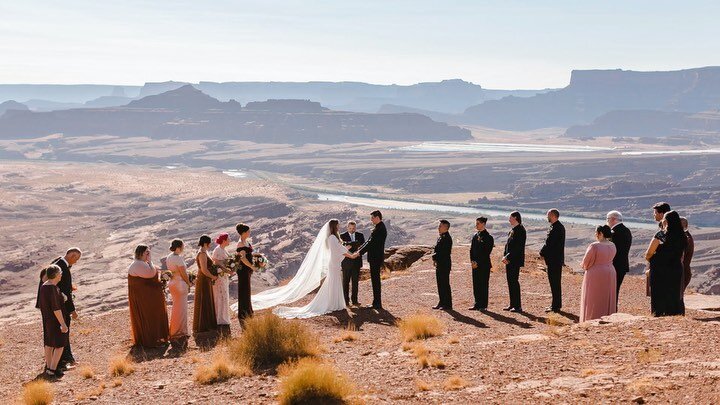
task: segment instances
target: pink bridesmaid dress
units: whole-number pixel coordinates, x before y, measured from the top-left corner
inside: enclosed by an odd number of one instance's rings
[[[580,322],[596,319],[617,312],[616,295],[616,271],[612,262],[616,252],[616,246],[611,241],[593,242],[588,248],[582,262],[582,267],[585,271],[583,281],[580,308]]]

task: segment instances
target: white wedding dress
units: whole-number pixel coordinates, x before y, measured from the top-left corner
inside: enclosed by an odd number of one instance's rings
[[[308,318],[321,315],[346,308],[343,294],[342,283],[341,263],[347,250],[336,236],[329,234],[329,226],[327,222],[322,228],[307,253],[296,274],[286,285],[269,289],[251,296],[253,310],[260,310],[280,305],[298,301],[319,287],[319,291],[310,303],[302,307],[277,307],[272,312],[283,318]],[[233,310],[237,310],[237,304],[233,304]],[[325,283],[321,282],[325,277]]]

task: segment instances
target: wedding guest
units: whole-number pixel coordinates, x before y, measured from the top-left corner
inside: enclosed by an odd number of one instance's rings
[[[240,258],[240,262],[236,271],[238,278],[238,318],[241,324],[247,318],[253,316],[253,311],[251,297],[251,276],[255,269],[253,262],[253,248],[249,241],[251,230],[249,226],[242,223],[236,224],[236,230],[240,237],[236,250]]]
[[[198,245],[199,249],[195,259],[198,267],[194,303],[193,333],[202,333],[212,331],[217,329],[217,319],[212,284],[216,281],[218,277],[211,274],[210,269],[213,265],[212,260],[207,252],[212,242],[211,238],[207,235],[202,235],[199,240]]]
[[[485,217],[480,217],[476,219],[476,228],[477,232],[473,237],[471,242],[470,255],[472,274],[474,305],[468,310],[478,310],[483,311],[487,310],[488,305],[489,279],[492,266],[490,255],[494,247],[494,239],[487,230],[486,226],[488,219]]]
[[[172,307],[169,332],[171,341],[179,343],[180,347],[184,347],[189,336],[188,325],[188,295],[191,284],[182,255],[184,248],[184,243],[181,239],[176,239],[171,242],[170,250],[172,253],[166,257],[166,263],[168,270],[172,272],[172,277],[168,284],[168,288],[172,298]]]
[[[519,281],[520,268],[524,266],[526,237],[526,231],[522,223],[522,218],[520,212],[514,211],[509,215],[509,222],[512,228],[508,235],[508,238],[505,247],[502,261],[506,267],[506,274],[509,291],[510,303],[504,310],[512,312],[522,313],[521,298],[521,293]]]
[[[216,315],[218,329],[223,336],[230,336],[230,308],[229,285],[229,275],[223,275],[218,277],[213,286],[213,293]],[[229,256],[226,249],[230,243],[230,239],[228,233],[222,233],[215,239],[216,246],[211,255],[211,258],[216,266],[220,266],[225,267],[225,263]]]
[[[692,275],[691,267],[691,263],[694,253],[694,240],[688,229],[689,227],[687,218],[681,216],[681,223],[684,230],[685,235],[687,239],[687,245],[684,252],[683,257],[683,266],[684,270],[683,285],[683,291],[686,289],[690,282]]]
[[[580,322],[599,318],[617,312],[616,290],[617,291],[616,271],[613,265],[613,260],[617,251],[616,247],[610,240],[613,233],[607,224],[596,228],[595,234],[597,241],[592,243],[587,249],[582,262],[582,267],[585,271],[581,290],[580,313]]]
[[[439,235],[432,255],[432,259],[436,269],[436,280],[439,298],[439,303],[432,309],[452,310],[452,299],[450,281],[449,277],[451,270],[451,254],[453,241],[449,233],[450,223],[444,219],[440,219],[438,226]]]
[[[358,290],[360,271],[362,267],[362,257],[360,256],[355,259],[349,258],[344,258],[341,264],[343,275],[343,291],[347,307],[351,304],[356,306],[360,305],[358,301]],[[347,246],[350,253],[354,253],[364,244],[365,240],[364,235],[356,230],[356,221],[349,221],[346,226],[347,231],[339,236],[345,246]],[[352,291],[350,285],[352,282]]]
[[[369,238],[357,251],[360,257],[367,252],[367,259],[370,269],[372,289],[373,289],[373,301],[370,307],[376,310],[382,310],[381,287],[381,271],[384,264],[385,256],[385,244],[387,237],[387,230],[383,220],[382,214],[378,209],[371,213],[371,221],[374,226]]]
[[[62,278],[62,271],[60,267],[56,265],[51,265],[42,271],[47,279],[40,287],[38,297],[38,306],[41,312],[43,323],[43,333],[45,364],[45,369],[44,374],[51,377],[58,377],[63,375],[63,370],[58,366],[63,352],[68,343],[68,335],[69,331],[66,321],[67,317],[65,313],[67,308],[63,301],[64,299],[61,292],[57,286]]]
[[[613,263],[616,273],[617,286],[616,291],[616,300],[619,300],[619,294],[620,288],[625,276],[629,271],[629,254],[632,243],[632,233],[623,223],[623,217],[621,213],[617,211],[609,211],[606,217],[607,225],[612,229],[612,242],[616,248],[616,252]]]
[[[548,280],[550,285],[552,297],[551,306],[545,309],[545,312],[559,312],[562,307],[562,295],[561,284],[562,268],[564,264],[565,231],[565,227],[559,220],[560,214],[558,210],[553,208],[548,211],[546,215],[549,223],[551,224],[547,234],[546,240],[540,251],[540,255],[546,263]]]
[[[63,295],[65,311],[63,313],[65,317],[65,324],[70,329],[71,321],[78,318],[78,314],[74,302],[74,292],[76,288],[72,282],[71,267],[80,260],[82,253],[79,248],[74,247],[67,250],[65,255],[57,258],[50,263],[59,266],[62,272],[61,278],[57,284],[60,291]],[[67,344],[64,349],[59,363],[58,368],[66,370],[72,369],[77,362],[72,352],[70,344],[69,331],[68,334]],[[38,299],[36,303],[36,308],[40,308],[39,303],[39,290],[41,285],[47,280],[45,270],[41,270],[38,292]]]
[[[653,207],[653,212],[654,218],[662,232],[663,227],[662,222],[664,216],[667,212],[672,211],[670,205],[666,202],[657,202]]]
[[[675,211],[668,211],[661,222],[663,229],[660,238],[657,234],[652,240],[645,255],[650,264],[650,278],[651,310],[654,316],[661,316],[684,315],[683,286],[683,267],[682,258],[688,242],[682,227],[679,214]]]
[[[157,347],[169,342],[169,332],[167,311],[165,297],[159,277],[159,272],[151,260],[151,253],[148,245],[138,245],[135,250],[133,262],[128,266],[128,297],[131,327],[131,333],[134,345],[145,347]]]

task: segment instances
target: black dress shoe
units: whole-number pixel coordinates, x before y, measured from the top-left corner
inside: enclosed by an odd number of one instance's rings
[[[509,306],[502,309],[505,311],[511,311],[515,308],[511,306]]]
[[[448,311],[452,311],[453,309],[453,307],[451,306],[444,306],[446,307],[441,307],[442,310]]]
[[[521,313],[523,312],[522,308],[513,308],[508,311],[516,313]]]
[[[487,312],[487,308],[479,308],[478,310],[482,312]]]
[[[553,312],[556,313],[560,312],[560,309],[558,308],[547,307],[545,310],[546,314],[547,313]]]
[[[435,310],[443,309],[443,307],[442,306],[438,304],[438,305],[432,307],[432,309],[437,309]]]
[[[473,307],[468,308],[468,310],[475,311],[480,310],[481,308],[477,306],[473,306]]]

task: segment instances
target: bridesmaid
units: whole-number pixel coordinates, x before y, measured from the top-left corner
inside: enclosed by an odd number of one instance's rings
[[[213,285],[213,291],[217,324],[221,335],[226,336],[230,336],[230,308],[229,285],[229,276],[225,275],[218,278]],[[221,233],[215,241],[217,245],[213,251],[211,257],[215,264],[224,267],[225,263],[229,256],[225,248],[230,244],[229,234],[225,233]]]
[[[169,281],[168,286],[172,299],[172,309],[170,321],[170,337],[171,341],[180,343],[180,348],[185,348],[187,344],[187,338],[189,337],[188,324],[188,295],[191,284],[186,269],[185,263],[181,255],[184,249],[184,243],[181,239],[176,239],[171,242],[170,250],[173,252],[165,258],[168,270],[172,272],[172,279]]]
[[[38,297],[38,305],[41,311],[43,324],[43,328],[45,361],[45,370],[44,374],[50,377],[61,377],[63,372],[58,366],[63,351],[68,342],[68,328],[65,322],[65,307],[62,295],[57,285],[61,279],[62,271],[60,267],[56,265],[52,265],[43,270],[46,279],[40,287]]]
[[[207,252],[212,241],[208,235],[201,236],[198,244],[199,250],[195,257],[198,268],[194,304],[193,332],[194,334],[212,331],[217,329],[217,320],[214,300],[212,283],[217,280],[217,277],[210,273],[210,269],[213,264],[212,260]]]
[[[236,230],[240,236],[236,251],[239,255],[240,261],[238,268],[236,271],[238,278],[238,319],[242,325],[244,319],[252,316],[253,312],[251,298],[251,275],[255,269],[252,264],[253,256],[253,249],[248,240],[250,236],[250,227],[242,223],[236,224]]]
[[[613,264],[613,260],[616,253],[616,246],[609,240],[612,234],[610,226],[604,225],[596,227],[596,236],[597,242],[593,242],[588,248],[582,262],[582,267],[585,271],[582,287],[580,308],[580,322],[596,319],[617,312],[617,305],[616,296],[617,292],[616,283],[617,274]]]
[[[652,240],[646,252],[646,258],[650,265],[650,279],[651,311],[654,316],[661,316],[684,315],[685,311],[683,296],[684,285],[683,280],[683,274],[684,270],[682,260],[688,241],[683,229],[679,214],[675,211],[665,212],[662,222],[663,231],[658,233]]]
[[[131,326],[131,333],[134,345],[145,347],[156,347],[164,345],[169,339],[168,319],[165,298],[159,278],[159,273],[150,258],[150,248],[146,245],[137,245],[134,254],[134,260],[128,268],[128,296]]]

